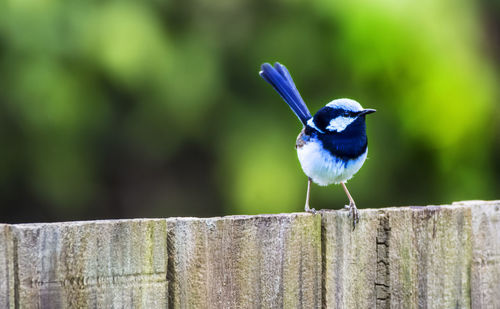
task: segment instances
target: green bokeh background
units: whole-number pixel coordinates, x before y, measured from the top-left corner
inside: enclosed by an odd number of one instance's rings
[[[478,0],[363,0],[265,1],[239,0],[133,1],[9,0],[0,2],[0,208],[2,222],[54,221],[100,218],[190,216],[292,212],[303,210],[306,185],[293,145],[302,126],[279,96],[258,75],[260,63],[279,61],[287,66],[312,113],[334,98],[349,97],[378,112],[368,118],[369,158],[362,169],[348,184],[359,208],[444,203],[467,199],[500,199],[500,5],[498,1]],[[347,200],[340,186],[312,187],[311,206],[317,208],[341,208]]]

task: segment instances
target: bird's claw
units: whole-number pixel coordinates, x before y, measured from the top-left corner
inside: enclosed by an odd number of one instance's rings
[[[309,208],[308,204],[305,208],[305,211],[313,214],[316,214],[317,210],[316,212],[315,208]]]
[[[359,212],[355,204],[356,203],[351,202],[349,205],[345,205],[345,209],[349,211],[348,215],[349,219],[352,215],[353,223],[353,230],[355,229],[356,225],[359,221]]]

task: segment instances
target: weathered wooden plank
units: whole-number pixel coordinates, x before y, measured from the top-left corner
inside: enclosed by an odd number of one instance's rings
[[[109,308],[128,308],[132,307],[153,308],[166,307],[168,287],[166,279],[167,262],[166,220],[117,220],[111,221],[81,222],[49,224],[26,224],[13,226],[15,263],[18,288],[17,303],[22,308],[84,308],[88,307]]]
[[[470,307],[470,266],[472,257],[471,236],[471,211],[468,207],[443,206],[441,207],[408,207],[361,211],[361,220],[356,229],[352,232],[351,221],[346,212],[322,212],[323,233],[323,307],[328,308],[464,308]]]
[[[390,302],[385,303],[387,309],[389,304],[395,308],[470,308],[470,267],[472,259],[471,229],[471,212],[469,207],[441,206],[429,206],[419,207],[386,209],[384,214],[388,217],[387,234],[387,256],[388,286]]]
[[[221,218],[200,219],[190,218],[168,220],[169,268],[169,295],[171,304],[176,308],[317,308],[321,306],[321,219],[319,215],[303,214],[283,214],[279,215],[244,216],[233,216]]]
[[[15,299],[16,293],[15,289],[14,274],[13,251],[12,245],[13,243],[10,230],[10,225],[0,224],[0,308],[9,308],[15,306]]]
[[[322,219],[323,265],[323,308],[374,308],[376,296],[375,283],[377,275],[377,235],[379,224],[379,210],[361,210],[361,220],[353,231],[352,226],[352,218],[348,217],[348,211],[321,211]]]
[[[471,286],[472,308],[500,308],[500,201],[487,202],[483,201],[469,201],[471,202],[453,203],[456,205],[461,205],[472,208],[472,224],[473,236],[472,243],[473,257],[471,271]]]

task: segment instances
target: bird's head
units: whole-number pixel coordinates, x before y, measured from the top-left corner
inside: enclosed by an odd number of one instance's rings
[[[345,98],[343,99],[337,99],[332,101],[322,108],[311,118],[307,122],[307,127],[324,134],[333,133],[340,133],[350,126],[362,125],[364,131],[364,116],[376,111],[373,109],[364,109],[357,101]]]

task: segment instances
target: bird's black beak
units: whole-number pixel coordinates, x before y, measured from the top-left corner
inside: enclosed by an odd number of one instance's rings
[[[359,114],[359,116],[369,114],[376,112],[376,110],[374,109],[366,109],[362,110]]]

